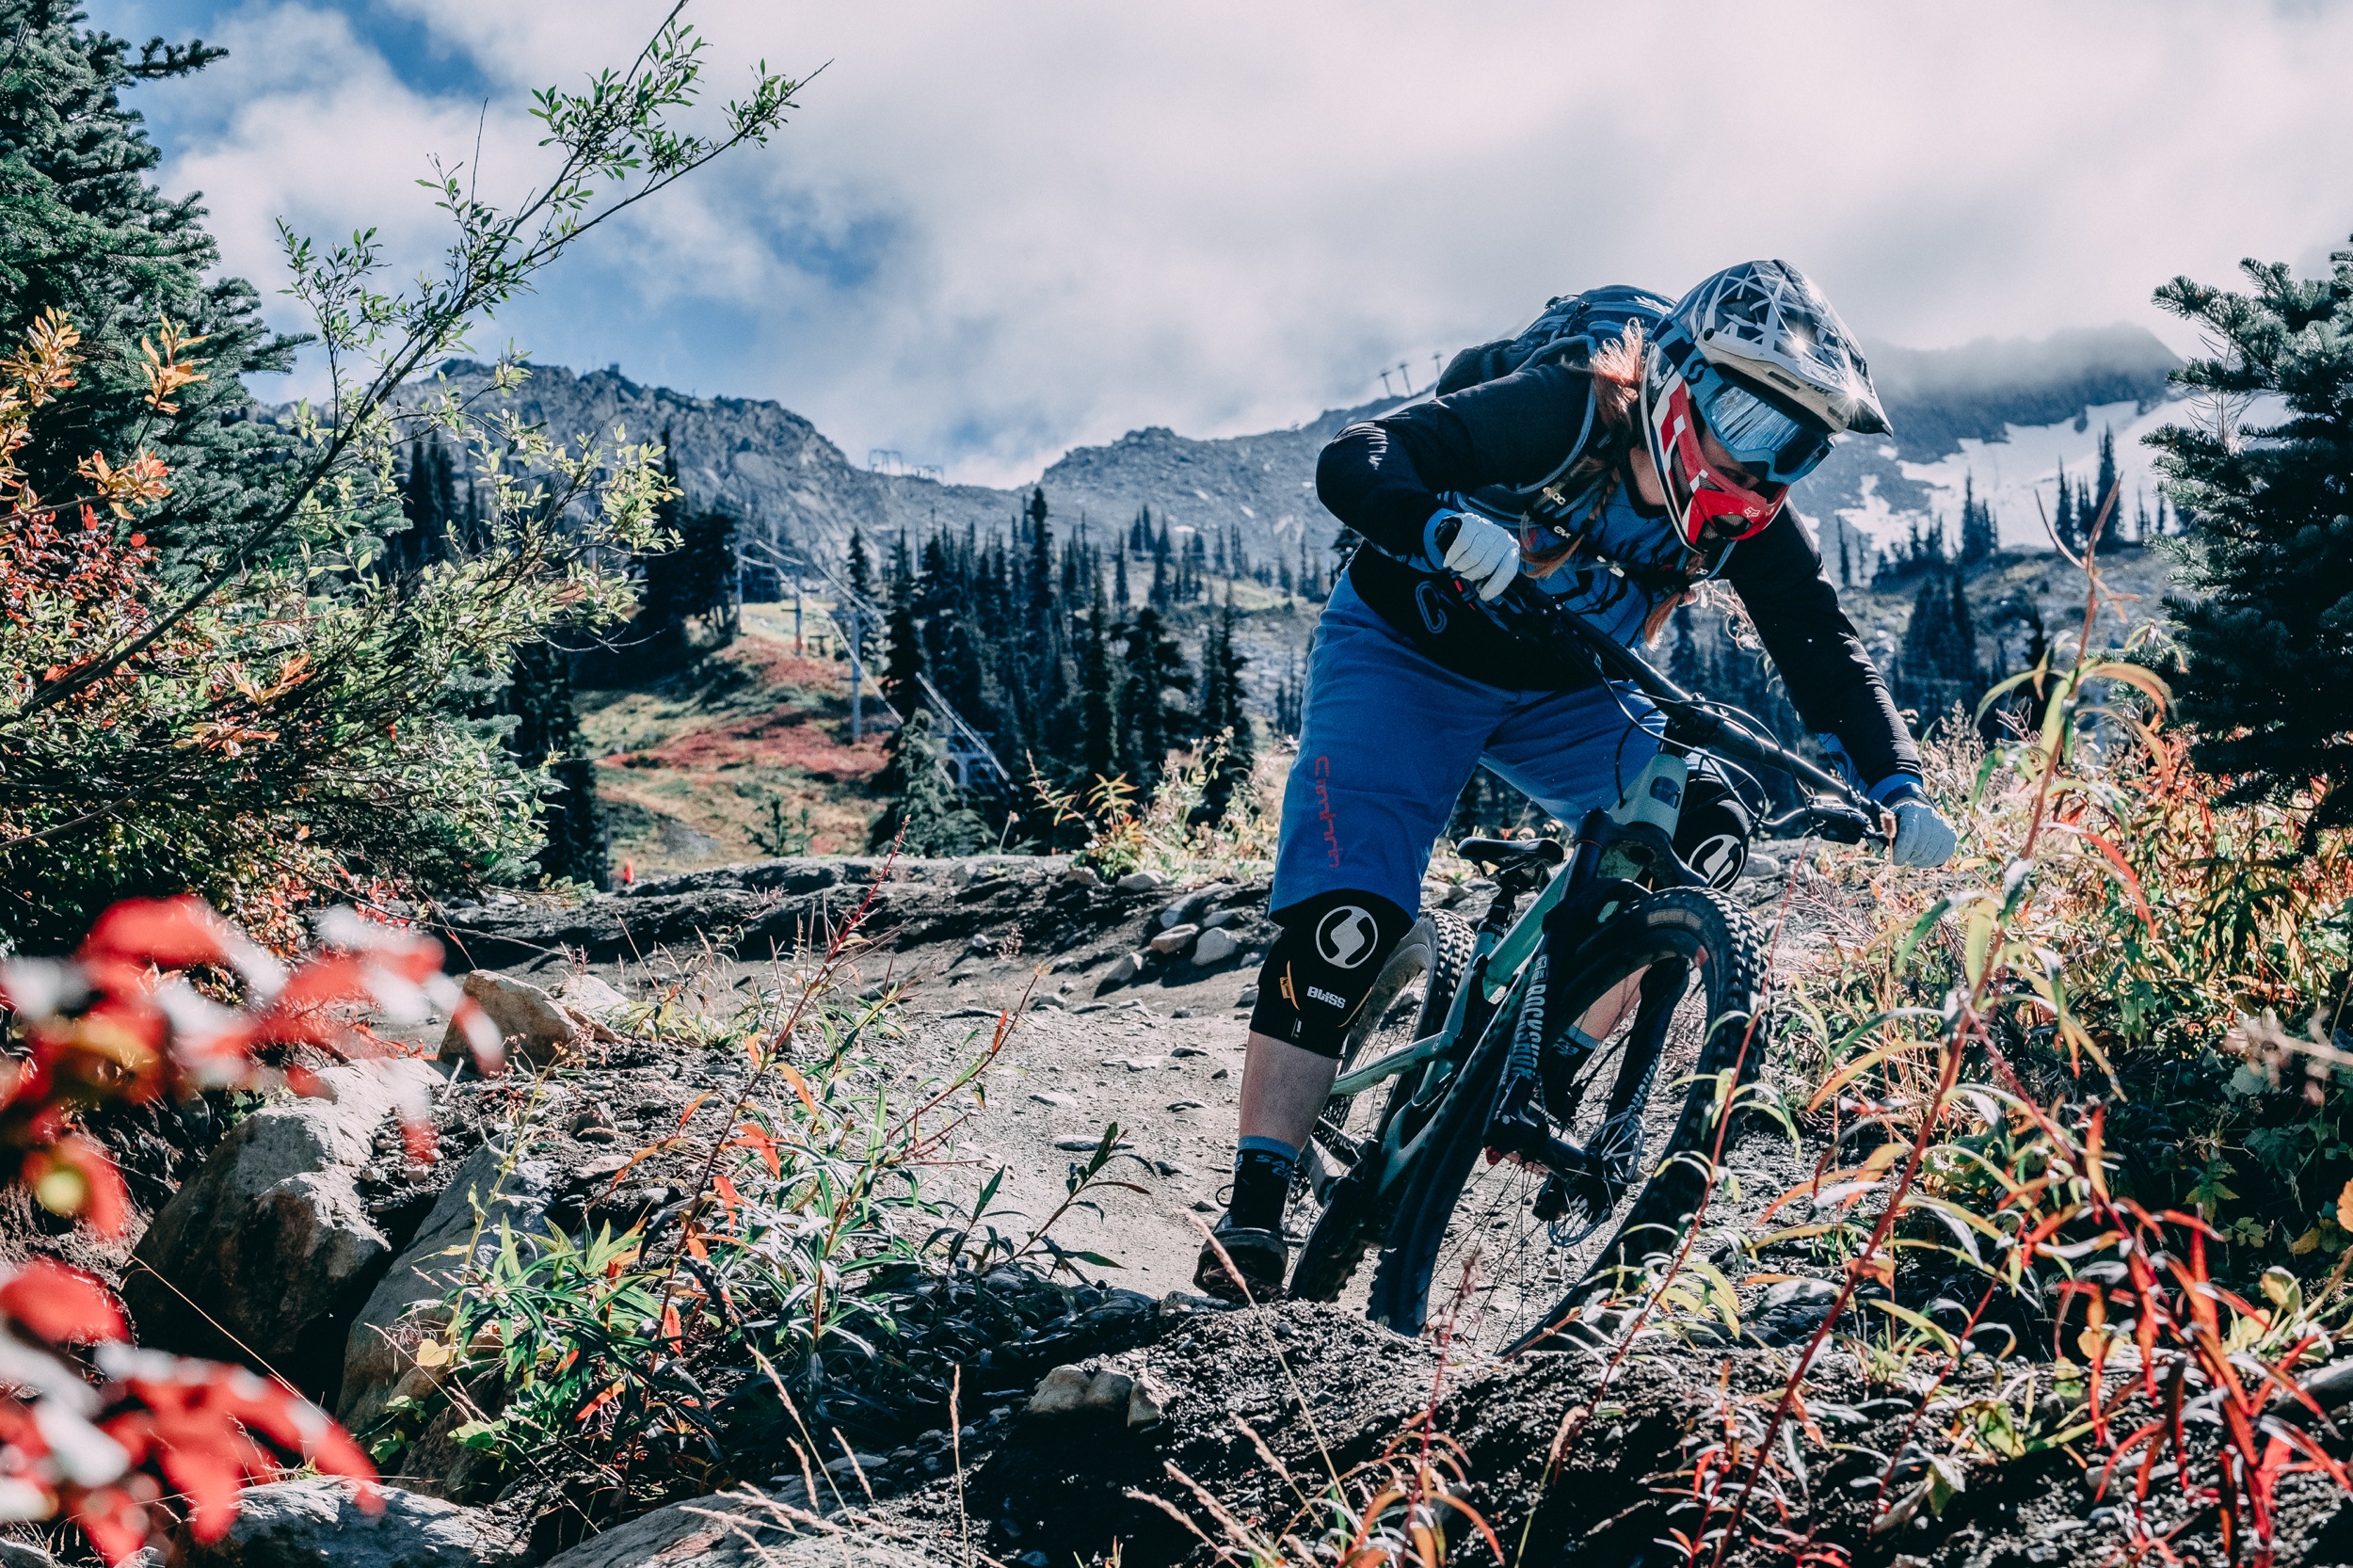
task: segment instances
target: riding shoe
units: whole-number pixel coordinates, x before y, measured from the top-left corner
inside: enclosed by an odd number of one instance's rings
[[[1280,1299],[1289,1263],[1289,1243],[1280,1230],[1235,1225],[1229,1214],[1221,1218],[1200,1253],[1193,1283],[1206,1294],[1229,1302],[1254,1301],[1261,1304]]]

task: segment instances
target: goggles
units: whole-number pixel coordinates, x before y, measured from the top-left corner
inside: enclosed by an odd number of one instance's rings
[[[1686,543],[1696,550],[1711,525],[1721,535],[1737,542],[1756,535],[1770,523],[1785,501],[1786,485],[1774,484],[1769,494],[1710,464],[1702,447],[1690,384],[1678,379],[1667,397],[1660,435],[1669,458],[1661,482],[1689,493],[1681,511],[1681,529]]]
[[[1687,373],[1698,411],[1717,441],[1743,467],[1775,484],[1785,486],[1806,475],[1830,454],[1833,434],[1817,421],[1785,408],[1693,355]]]

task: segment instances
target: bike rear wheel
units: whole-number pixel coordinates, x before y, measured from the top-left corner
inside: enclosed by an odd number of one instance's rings
[[[1355,1096],[1335,1096],[1326,1102],[1301,1163],[1300,1189],[1307,1189],[1319,1171],[1325,1176],[1315,1194],[1323,1204],[1293,1271],[1289,1294],[1299,1300],[1333,1301],[1343,1293],[1362,1260],[1385,1229],[1385,1217],[1368,1183],[1349,1179],[1351,1165],[1345,1151],[1377,1138],[1422,1080],[1422,1069],[1410,1069],[1385,1085]],[[1450,914],[1433,910],[1424,915],[1388,961],[1342,1047],[1342,1072],[1410,1044],[1442,1027],[1473,952],[1474,935],[1465,921]]]
[[[1679,1240],[1705,1188],[1723,1111],[1718,1075],[1738,1064],[1742,1080],[1753,1077],[1765,1055],[1763,1035],[1750,1027],[1762,1006],[1763,948],[1747,915],[1712,889],[1679,888],[1649,895],[1613,918],[1563,963],[1548,963],[1542,1004],[1547,1121],[1567,1143],[1617,1148],[1629,1182],[1588,1191],[1561,1220],[1538,1219],[1533,1208],[1549,1173],[1513,1161],[1484,1158],[1517,1019],[1491,1028],[1441,1106],[1421,1158],[1401,1193],[1369,1299],[1369,1315],[1403,1334],[1447,1324],[1453,1343],[1475,1353],[1500,1353],[1538,1340],[1593,1288]],[[1594,1241],[1621,1213],[1624,1221],[1607,1241]]]

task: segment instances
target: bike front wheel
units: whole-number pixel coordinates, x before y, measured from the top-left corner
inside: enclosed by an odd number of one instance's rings
[[[1565,1143],[1613,1151],[1625,1179],[1555,1190],[1549,1218],[1538,1212],[1550,1173],[1486,1152],[1517,1019],[1497,1020],[1450,1089],[1400,1200],[1370,1292],[1369,1316],[1404,1334],[1443,1325],[1454,1345],[1475,1353],[1501,1353],[1540,1340],[1588,1291],[1679,1240],[1706,1188],[1721,1120],[1731,1108],[1721,1075],[1737,1065],[1740,1080],[1753,1077],[1763,1059],[1763,948],[1747,915],[1713,889],[1679,888],[1645,896],[1609,920],[1563,963],[1548,964],[1542,1006],[1543,1105],[1548,1124]],[[1614,1235],[1593,1241],[1622,1216]]]
[[[1359,1146],[1373,1144],[1422,1080],[1422,1069],[1410,1069],[1384,1088],[1356,1096],[1333,1096],[1321,1113],[1305,1158],[1295,1197],[1312,1197],[1322,1205],[1293,1272],[1289,1293],[1299,1299],[1333,1302],[1347,1288],[1365,1255],[1379,1241],[1385,1227],[1382,1206],[1369,1184],[1351,1177]],[[1444,1022],[1473,952],[1473,933],[1459,917],[1436,910],[1424,915],[1389,959],[1344,1041],[1339,1069],[1347,1071],[1435,1032]]]

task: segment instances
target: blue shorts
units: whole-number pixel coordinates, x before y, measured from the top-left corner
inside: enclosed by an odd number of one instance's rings
[[[1486,766],[1572,827],[1591,808],[1613,806],[1656,751],[1656,714],[1639,693],[1598,684],[1573,692],[1509,690],[1449,671],[1420,652],[1358,597],[1344,577],[1322,612],[1308,662],[1301,748],[1288,782],[1271,907],[1277,912],[1321,893],[1341,889],[1371,891],[1416,914],[1431,850],[1477,765]]]

